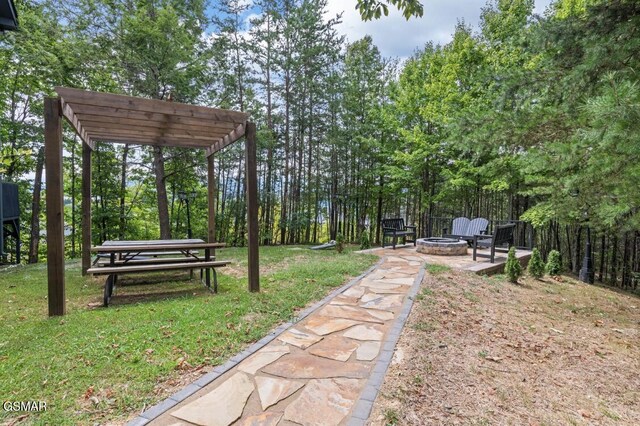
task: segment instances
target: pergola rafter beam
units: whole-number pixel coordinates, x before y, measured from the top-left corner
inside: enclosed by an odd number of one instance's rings
[[[137,111],[118,108],[99,106],[76,104],[69,102],[68,103],[76,113],[80,121],[89,121],[93,120],[115,124],[122,122],[122,120],[134,120],[134,125],[145,122],[147,126],[158,126],[158,123],[163,123],[170,117],[171,125],[181,125],[188,128],[227,133],[234,129],[237,124],[233,122],[229,122],[210,120],[205,120],[198,118],[189,117],[168,116],[167,114]]]
[[[95,142],[91,140],[80,121],[69,104],[64,101],[64,98],[60,98],[60,101],[63,115],[71,125],[76,132],[85,143],[93,150],[95,150]]]
[[[205,149],[208,145],[201,142],[188,139],[167,138],[150,136],[141,136],[135,137],[114,135],[107,133],[91,133],[92,138],[97,141],[116,143],[140,145],[154,145],[172,147]]]
[[[145,128],[128,129],[114,128],[110,128],[105,125],[99,126],[87,126],[87,133],[92,134],[108,134],[116,136],[136,137],[140,137],[144,138],[149,137],[153,138],[160,137],[169,140],[173,139],[180,140],[189,140],[198,143],[200,143],[203,148],[209,145],[216,139],[210,136],[193,135],[172,131],[163,132],[159,129]]]
[[[210,140],[213,134],[223,134],[231,132],[234,128],[212,127],[198,126],[186,124],[179,124],[171,122],[163,129],[158,126],[155,122],[149,120],[108,117],[102,117],[94,115],[90,115],[76,114],[78,119],[88,131],[95,127],[107,127],[111,129],[116,129],[127,130],[134,127],[140,130],[161,131],[177,134],[208,137]]]
[[[222,149],[241,138],[241,137],[245,135],[245,131],[246,123],[241,123],[232,131],[228,134],[223,137],[218,141],[217,141],[206,150],[206,155],[209,156]]]

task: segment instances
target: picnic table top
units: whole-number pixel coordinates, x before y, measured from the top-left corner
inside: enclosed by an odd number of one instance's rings
[[[174,239],[170,240],[136,240],[126,241],[110,240],[104,241],[102,245],[92,247],[90,251],[101,253],[132,252],[139,251],[152,251],[179,250],[218,248],[226,247],[226,243],[207,243],[200,239]]]

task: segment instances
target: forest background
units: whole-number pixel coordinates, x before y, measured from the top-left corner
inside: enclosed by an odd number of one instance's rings
[[[17,0],[21,30],[0,35],[0,173],[6,181],[19,183],[25,259],[31,263],[41,261],[46,251],[43,168],[43,100],[58,85],[247,111],[257,124],[261,244],[302,244],[324,242],[341,234],[349,241],[359,242],[365,232],[374,243],[381,241],[380,219],[398,216],[417,225],[419,235],[438,235],[454,216],[485,217],[495,222],[518,220],[520,241],[538,246],[545,255],[552,249],[561,250],[564,266],[575,273],[580,269],[587,229],[591,230],[597,281],[637,291],[640,268],[640,86],[640,3],[632,0],[558,0],[541,16],[533,14],[533,0],[495,0],[484,6],[478,30],[459,22],[451,42],[444,45],[427,44],[406,60],[382,57],[370,36],[347,44],[337,29],[341,16],[327,18],[327,0],[213,0]],[[108,239],[184,238],[187,234],[186,205],[178,194],[188,194],[193,237],[207,235],[206,164],[203,151],[99,143],[94,159],[94,245]],[[243,143],[237,143],[216,156],[217,192],[216,239],[239,247],[246,243]],[[72,259],[80,254],[80,141],[67,127],[64,140],[66,250]]]

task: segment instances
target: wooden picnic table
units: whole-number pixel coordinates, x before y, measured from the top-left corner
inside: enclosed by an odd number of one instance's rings
[[[215,261],[215,249],[225,247],[225,243],[207,243],[200,239],[176,239],[172,240],[132,240],[128,241],[108,240],[101,245],[90,248],[92,252],[109,256],[109,262],[97,262],[97,266],[90,268],[87,272],[97,275],[108,275],[105,285],[104,303],[107,307],[119,274],[188,269],[189,270],[200,269],[202,278],[202,272],[205,271],[205,285],[211,290],[211,271],[213,271],[214,281],[214,292],[217,292],[217,277],[215,268],[228,265],[229,261]],[[168,254],[181,254],[183,257],[160,257]],[[204,250],[204,256],[200,255],[200,250]]]

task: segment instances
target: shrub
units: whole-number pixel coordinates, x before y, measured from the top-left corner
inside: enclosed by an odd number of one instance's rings
[[[514,283],[518,283],[518,279],[522,274],[522,268],[516,256],[515,251],[515,247],[511,247],[509,250],[507,260],[505,267],[505,272],[508,276],[510,282]]]
[[[364,229],[361,235],[360,242],[360,249],[364,250],[367,249],[371,248],[370,238],[369,233],[367,229]]]
[[[534,248],[532,252],[531,258],[528,264],[528,272],[533,278],[539,279],[543,277],[545,273],[545,265],[538,249]]]
[[[559,251],[553,250],[549,253],[546,268],[548,275],[559,275],[562,270],[561,258]]]
[[[345,241],[343,235],[340,233],[339,232],[336,236],[336,250],[338,253],[342,253],[344,249],[344,243]]]

